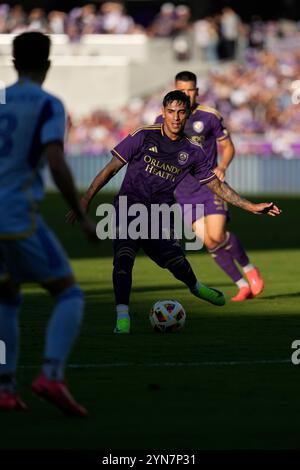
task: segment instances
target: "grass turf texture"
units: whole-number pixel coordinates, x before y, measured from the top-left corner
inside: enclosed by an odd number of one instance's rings
[[[67,369],[67,377],[75,397],[90,410],[91,416],[86,420],[74,421],[63,417],[60,412],[30,395],[30,384],[39,369],[45,327],[53,303],[39,287],[29,286],[25,289],[25,300],[21,318],[22,335],[19,380],[21,394],[31,409],[26,413],[0,413],[1,427],[0,449],[265,449],[300,449],[297,416],[300,410],[300,393],[299,368],[286,361],[290,360],[292,340],[300,339],[299,284],[300,265],[299,230],[295,221],[300,199],[274,199],[284,211],[281,218],[256,217],[233,208],[230,229],[236,232],[249,250],[251,261],[259,266],[267,284],[262,297],[242,303],[228,303],[221,309],[194,298],[183,285],[142,255],[136,261],[131,302],[132,318],[132,335],[118,336],[112,333],[115,317],[111,276],[111,241],[90,247],[76,229],[63,224],[65,206],[55,194],[49,194],[42,208],[46,219],[59,235],[71,257],[74,269],[86,295],[86,312],[82,332],[70,357],[70,363],[84,367]],[[176,334],[155,334],[151,329],[148,317],[149,309],[156,300],[172,297],[182,303],[187,313],[186,329]],[[235,293],[235,287],[205,252],[187,254],[200,280],[225,292],[227,299]]]

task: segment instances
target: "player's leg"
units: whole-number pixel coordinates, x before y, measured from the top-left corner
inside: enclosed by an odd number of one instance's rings
[[[19,325],[18,319],[21,302],[21,296],[19,288],[12,280],[9,276],[2,273],[0,280],[0,340],[4,341],[5,349],[5,364],[0,363],[0,410],[23,410],[27,408],[18,395],[16,389],[16,375],[18,355],[19,345]],[[1,262],[0,271],[3,265]]]
[[[128,239],[128,240],[115,239],[113,245],[114,250],[113,271],[113,282],[117,315],[117,320],[114,332],[120,334],[126,334],[130,333],[130,327],[129,304],[132,281],[132,271],[135,259],[139,246],[137,241]]]
[[[161,239],[159,240],[151,240],[143,241],[142,247],[147,255],[161,267],[169,270],[175,278],[186,284],[187,286],[194,295],[215,305],[221,306],[225,304],[225,299],[223,294],[219,291],[213,288],[206,286],[197,279],[190,264],[186,258],[184,253],[179,243],[176,239]]]
[[[65,368],[68,356],[79,333],[83,314],[84,304],[83,294],[72,274],[65,276],[66,277],[41,282],[41,285],[51,294],[55,301],[55,305],[47,327],[43,362],[41,374],[35,380],[32,385],[33,392],[39,397],[48,401],[56,406],[67,415],[83,417],[88,414],[85,408],[76,402],[70,393],[65,382]]]
[[[238,238],[234,233],[226,231],[227,213],[222,214],[210,214],[205,217],[206,236],[205,243],[212,256],[218,264],[232,279],[236,284],[239,289],[238,294],[231,300],[240,301],[256,296],[262,292],[264,284],[258,270],[254,265],[250,263],[249,259],[243,247]],[[249,285],[244,279],[236,265],[235,262],[240,264],[249,282]]]
[[[204,243],[212,257],[218,265],[232,280],[237,286],[239,290],[237,295],[231,298],[234,301],[241,301],[245,300],[251,296],[251,289],[237,266],[231,252],[231,246],[228,233],[226,233],[225,228],[227,217],[226,213],[220,214],[210,213],[204,217],[205,228]],[[197,221],[195,224],[197,229]]]
[[[250,285],[252,297],[255,297],[260,294],[263,290],[264,286],[264,282],[261,276],[258,268],[251,263],[243,247],[236,234],[226,231],[227,244],[228,250],[235,261],[237,261],[240,265],[247,278]]]
[[[47,289],[54,298],[55,304],[47,329],[44,353],[44,359],[41,376],[33,383],[34,392],[42,397],[42,394],[39,386],[42,382],[44,390],[48,385],[48,390],[43,396],[67,413],[79,416],[84,416],[87,412],[73,401],[64,383],[64,371],[67,358],[79,331],[82,317],[84,304],[82,291],[74,279],[68,259],[62,247],[55,236],[39,217],[36,231],[33,235],[25,239],[5,243],[5,260],[12,277],[20,283],[30,281],[37,282]]]

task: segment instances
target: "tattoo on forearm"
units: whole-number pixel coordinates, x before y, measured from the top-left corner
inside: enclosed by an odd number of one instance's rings
[[[216,194],[227,202],[231,203],[231,204],[246,210],[251,210],[252,203],[246,199],[241,197],[238,193],[229,186],[226,182],[222,182],[216,178],[208,183],[207,186]]]

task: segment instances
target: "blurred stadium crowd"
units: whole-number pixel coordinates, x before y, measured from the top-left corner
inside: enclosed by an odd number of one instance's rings
[[[234,10],[227,6],[214,16],[192,21],[189,6],[164,3],[159,12],[146,28],[138,24],[127,14],[123,4],[117,1],[107,1],[96,7],[93,3],[74,8],[70,12],[54,11],[47,13],[41,8],[35,8],[26,14],[21,4],[10,7],[6,4],[0,4],[0,33],[19,33],[25,30],[38,30],[52,34],[67,34],[70,41],[79,41],[83,34],[129,34],[144,33],[151,37],[172,38],[174,51],[178,60],[187,60],[191,57],[195,48],[201,51],[201,57],[209,66],[208,74],[198,78],[199,90],[199,102],[218,109],[222,113],[231,132],[239,154],[283,155],[287,158],[300,155],[300,108],[296,105],[300,100],[300,49],[298,45],[300,38],[300,23],[285,20],[263,22],[259,17],[253,17],[249,24],[244,24]],[[174,87],[170,76],[170,83],[151,97],[133,98],[126,107],[116,112],[104,112],[100,106],[87,117],[69,116],[67,148],[71,155],[92,155],[106,152],[111,148],[131,130],[139,125],[152,123],[159,112],[161,99],[166,91]]]
[[[300,156],[300,107],[298,106],[300,94],[300,52],[287,50],[266,51],[251,48],[246,49],[243,64],[232,60],[225,65],[217,64],[211,67],[207,75],[198,78],[199,94],[199,102],[218,109],[222,114],[232,135],[239,155],[258,154],[267,157],[273,155],[282,155],[286,158]],[[165,92],[173,88],[173,82],[171,81],[165,89],[149,97],[132,99],[125,108],[113,113],[96,110],[88,116],[77,119],[69,119],[68,151],[73,154],[95,154],[107,151],[130,131],[139,125],[153,123],[160,110],[160,104]]]

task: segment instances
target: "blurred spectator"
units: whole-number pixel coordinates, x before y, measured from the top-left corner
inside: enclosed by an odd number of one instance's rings
[[[118,34],[125,34],[132,33],[134,29],[134,23],[133,19],[129,16],[125,14],[124,4],[118,2],[111,1],[103,3],[100,10],[101,14],[101,33]]]
[[[48,18],[48,29],[51,34],[64,34],[65,32],[65,24],[66,14],[60,11],[53,11],[49,13]]]
[[[176,60],[188,60],[191,58],[192,42],[190,31],[190,19],[191,15],[190,8],[185,5],[178,5],[175,9],[175,20],[173,26],[173,37],[174,35],[173,43],[173,47],[175,54]]]
[[[171,37],[173,33],[174,29],[175,17],[175,7],[173,3],[165,3],[161,6],[160,11],[154,20],[148,31],[150,36],[161,37]]]
[[[236,52],[237,44],[239,33],[239,26],[240,20],[238,16],[231,7],[225,7],[222,11],[220,18],[220,58],[231,60],[236,57]]]
[[[3,4],[1,5],[0,6],[0,34],[5,33],[6,33],[7,29],[7,27],[9,7],[7,4]]]
[[[202,57],[206,62],[216,62],[218,59],[218,55],[217,50],[219,38],[218,37],[217,25],[213,18],[208,17],[194,22],[194,28],[195,44],[197,48],[200,48]]]
[[[248,43],[249,47],[254,48],[260,50],[264,48],[265,44],[265,25],[259,16],[255,15],[254,15],[251,20],[249,27],[248,39],[249,39]]]
[[[48,23],[47,22],[45,13],[43,9],[41,8],[34,8],[30,13],[28,19],[28,30],[32,31],[36,31],[47,32]]]
[[[81,8],[80,23],[81,34],[94,34],[100,32],[100,28],[99,21],[96,14],[96,7],[92,4],[87,4]]]
[[[9,33],[9,32],[17,34],[23,32],[26,28],[26,17],[25,13],[21,4],[18,4],[11,8],[8,14],[7,21],[7,25],[6,32]]]

